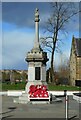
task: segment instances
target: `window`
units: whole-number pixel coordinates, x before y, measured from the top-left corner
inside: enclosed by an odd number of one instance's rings
[[[35,80],[40,80],[40,67],[35,67]]]
[[[81,80],[75,80],[75,86],[77,86],[81,87]]]

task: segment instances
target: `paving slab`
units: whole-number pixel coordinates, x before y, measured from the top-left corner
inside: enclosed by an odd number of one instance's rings
[[[2,96],[2,115],[4,119],[4,117],[9,118],[65,118],[65,100],[64,96],[62,99],[61,97],[62,101],[63,102],[54,102],[50,104],[18,104],[13,102],[14,97]],[[69,118],[70,118],[74,116],[76,116],[76,118],[79,118],[80,112],[80,104],[71,97],[69,97],[69,107],[68,105],[69,111]]]

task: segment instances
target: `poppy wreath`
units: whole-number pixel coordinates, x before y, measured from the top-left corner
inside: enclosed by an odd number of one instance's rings
[[[47,86],[43,85],[31,85],[29,88],[29,97],[34,98],[36,97],[37,99],[37,97],[42,98],[42,97],[46,98],[49,97],[47,90]]]

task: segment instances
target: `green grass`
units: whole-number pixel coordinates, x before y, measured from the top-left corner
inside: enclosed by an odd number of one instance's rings
[[[26,83],[22,82],[24,83],[18,83],[16,84],[12,83],[14,84],[7,83],[9,84],[5,83],[1,83],[3,84],[0,83],[0,90],[2,89],[2,91],[13,90],[25,90]],[[66,90],[71,91],[77,91],[81,90],[81,87],[71,86],[67,86],[59,85],[61,86],[56,86],[52,84],[48,84],[48,88],[49,90],[62,91]]]
[[[49,90],[62,91],[66,90],[71,91],[77,91],[81,90],[81,87],[73,86],[64,86],[62,85],[58,86],[52,85],[48,85],[48,88]]]
[[[2,84],[0,82],[0,92],[2,89]]]
[[[8,90],[24,90],[25,88],[26,83],[18,83],[16,84],[12,83],[14,84],[7,83],[9,84],[3,83],[2,85],[2,89],[3,91]]]

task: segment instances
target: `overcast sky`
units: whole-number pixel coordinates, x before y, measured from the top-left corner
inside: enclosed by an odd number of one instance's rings
[[[35,9],[38,8],[39,8],[40,20],[40,37],[44,34],[43,29],[44,24],[45,26],[45,22],[49,17],[51,12],[51,8],[49,3],[45,2],[38,3],[36,2],[14,2],[8,3],[10,2],[5,2],[3,3],[2,4],[2,21],[0,17],[0,27],[1,25],[1,20],[2,22],[2,61],[3,61],[2,65],[2,69],[27,69],[27,64],[25,60],[25,59],[27,52],[31,50],[33,46],[35,36],[34,17]],[[75,21],[70,22],[67,26],[68,33],[66,37],[63,35],[60,36],[64,39],[66,39],[63,46],[61,44],[61,48],[62,50],[64,55],[63,58],[68,57],[68,59],[70,54],[71,44],[72,36],[78,37],[79,35],[78,31],[79,27],[79,20],[77,15]],[[60,64],[59,55],[60,54],[56,54],[55,61],[56,61],[55,63],[57,66],[59,62]],[[48,61],[47,67],[49,67],[49,63]],[[49,52],[48,54],[48,58],[50,56]],[[1,59],[0,61],[0,67],[1,65]],[[1,8],[1,4],[0,6]],[[1,48],[1,44],[0,45]],[[1,40],[0,42],[1,43]]]

